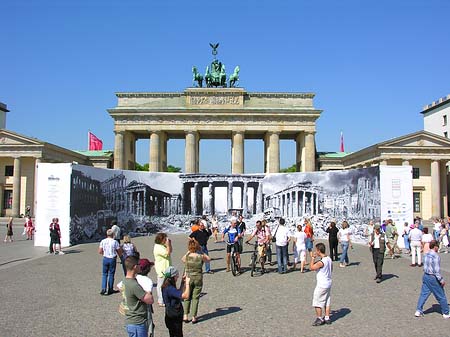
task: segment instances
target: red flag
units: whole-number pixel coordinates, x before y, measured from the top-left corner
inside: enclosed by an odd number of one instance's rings
[[[89,130],[88,135],[88,147],[89,151],[91,151],[102,150],[103,144],[103,142],[97,137],[92,133]]]
[[[343,134],[341,131],[340,142],[340,152],[345,152],[344,149],[344,139]]]

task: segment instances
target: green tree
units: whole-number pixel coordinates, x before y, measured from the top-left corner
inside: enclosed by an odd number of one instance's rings
[[[135,170],[138,171],[149,171],[149,164],[147,163],[143,165],[140,164],[136,162],[135,166]],[[181,168],[180,167],[176,167],[172,165],[168,165],[167,170],[167,172],[175,173],[179,173],[181,172]]]
[[[293,165],[287,168],[284,168],[280,170],[280,173],[287,173],[296,172],[296,164],[293,164]]]

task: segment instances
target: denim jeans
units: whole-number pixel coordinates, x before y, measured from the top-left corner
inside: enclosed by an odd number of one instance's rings
[[[102,290],[107,290],[107,284],[109,290],[112,291],[114,286],[114,278],[116,266],[116,258],[111,258],[103,257],[103,261],[102,280]]]
[[[285,272],[287,271],[288,248],[288,245],[282,246],[280,246],[276,245],[277,262],[278,268],[278,273]]]
[[[342,241],[341,244],[342,251],[340,259],[340,263],[344,263],[344,262],[348,264],[349,263],[348,254],[349,243],[346,241]]]
[[[417,311],[423,312],[423,307],[426,301],[430,295],[432,293],[441,306],[441,310],[442,314],[449,314],[449,308],[447,299],[443,288],[434,275],[424,274],[422,279],[423,283],[422,282],[422,287],[417,306]]]
[[[203,254],[205,254],[209,256],[209,253],[206,245],[202,246],[201,245],[201,250]],[[210,270],[210,262],[205,262],[205,271],[207,274]]]
[[[148,332],[147,323],[142,323],[144,324],[130,324],[126,325],[126,329],[129,337],[148,337]]]

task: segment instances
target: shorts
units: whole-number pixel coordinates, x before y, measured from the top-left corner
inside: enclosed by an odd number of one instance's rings
[[[262,258],[266,256],[266,245],[264,244],[262,245],[258,245],[258,255]]]
[[[330,306],[331,298],[330,296],[331,292],[331,288],[321,288],[316,286],[315,291],[314,289],[312,305],[314,307],[323,308],[328,307]]]
[[[238,253],[239,253],[239,245],[236,241],[234,244],[227,244],[226,251],[227,253],[231,253],[232,247],[234,247],[234,251]]]
[[[306,249],[310,252],[312,251],[313,247],[313,242],[311,238],[306,238],[305,245],[306,245]]]

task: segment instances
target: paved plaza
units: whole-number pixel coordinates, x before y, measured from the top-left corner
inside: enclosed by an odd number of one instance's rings
[[[315,284],[315,273],[294,271],[284,275],[273,272],[252,278],[248,270],[236,277],[225,271],[225,244],[209,242],[214,274],[204,276],[204,286],[199,309],[199,324],[184,324],[185,336],[368,336],[448,336],[450,329],[450,320],[443,320],[434,297],[425,304],[425,318],[414,318],[414,312],[420,290],[422,269],[409,267],[410,261],[407,257],[384,261],[385,280],[379,284],[375,284],[373,266],[368,248],[359,244],[349,251],[350,267],[341,268],[334,262],[332,297],[332,325],[313,327],[314,312],[311,306],[312,294]],[[101,278],[101,257],[97,252],[98,243],[80,245],[67,248],[64,256],[45,255],[46,248],[36,248],[22,236],[20,226],[14,227],[16,242],[4,244],[5,226],[2,224],[0,232],[2,239],[0,247],[1,316],[0,333],[1,337],[100,336],[126,336],[123,317],[118,313],[119,294],[104,297],[99,295]],[[181,257],[186,250],[186,235],[172,235],[174,247],[173,263],[182,270]],[[143,257],[153,260],[152,251],[155,237],[141,237],[133,239]],[[162,309],[155,305],[156,336],[168,336],[164,323]],[[442,254],[443,277],[450,282],[450,254]],[[250,258],[250,246],[246,246],[246,251],[243,255],[243,264],[247,269]],[[116,283],[124,277],[119,264],[116,273]],[[150,276],[155,283],[156,277],[153,269]]]

